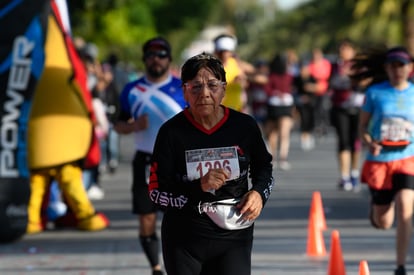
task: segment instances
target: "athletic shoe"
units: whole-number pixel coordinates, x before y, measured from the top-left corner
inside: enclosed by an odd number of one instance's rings
[[[89,199],[94,200],[102,200],[104,197],[104,191],[100,187],[96,185],[92,185],[87,191],[87,192]]]
[[[353,185],[351,181],[349,180],[340,179],[338,186],[339,189],[342,190],[347,191],[351,191],[353,189]]]
[[[115,173],[117,168],[118,168],[118,164],[119,165],[117,160],[115,159],[111,159],[109,162],[109,173],[111,173],[111,174]]]
[[[104,174],[108,171],[108,169],[107,165],[103,164],[98,166],[100,167],[98,168],[99,172],[99,173]]]
[[[61,201],[53,201],[55,202],[50,202],[48,206],[46,211],[48,219],[48,220],[53,221],[62,216],[66,214],[67,210],[67,205]]]
[[[280,161],[279,164],[279,168],[282,170],[286,171],[291,169],[291,166],[289,162],[285,160],[284,161]]]
[[[301,147],[303,151],[309,151],[313,149],[314,149],[315,145],[315,142],[313,137],[307,137],[309,138],[305,138],[301,140]]]
[[[407,274],[404,266],[399,266],[394,272],[395,275],[405,275]]]
[[[361,186],[358,178],[356,177],[352,177],[351,175],[351,178],[352,188],[354,192],[359,192],[361,190]]]

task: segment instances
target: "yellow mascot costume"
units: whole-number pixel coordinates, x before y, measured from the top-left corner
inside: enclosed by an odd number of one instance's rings
[[[87,195],[82,182],[82,165],[90,149],[93,138],[93,119],[92,110],[86,87],[86,74],[76,53],[71,39],[65,30],[62,15],[55,3],[51,1],[52,10],[48,19],[48,28],[45,49],[46,56],[43,73],[39,81],[34,94],[28,125],[28,163],[30,171],[30,198],[28,206],[28,223],[26,232],[30,234],[42,232],[45,228],[45,222],[42,218],[42,205],[52,179],[57,182],[64,198],[75,219],[74,226],[80,230],[93,231],[105,229],[109,224],[108,219],[102,214],[96,212]]]

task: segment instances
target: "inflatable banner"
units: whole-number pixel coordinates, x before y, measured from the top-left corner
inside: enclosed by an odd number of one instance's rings
[[[27,218],[27,206],[29,198],[29,171],[27,165],[27,127],[32,97],[37,83],[42,73],[44,65],[44,53],[45,33],[47,25],[47,15],[50,11],[50,1],[13,0],[0,2],[0,132],[0,242],[11,242],[21,237],[26,232]]]

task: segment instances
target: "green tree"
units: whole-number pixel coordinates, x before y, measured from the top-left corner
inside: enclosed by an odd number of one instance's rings
[[[146,1],[124,0],[113,1],[107,0],[76,0],[68,2],[74,36],[79,36],[98,45],[101,59],[109,52],[116,52],[123,60],[131,60],[139,66],[141,58],[141,47],[146,40],[156,35],[161,35],[167,38],[173,45],[173,55],[177,56],[185,46],[203,27],[209,20],[210,15],[215,11],[215,7],[221,1],[181,0],[158,0]]]
[[[74,34],[96,43],[101,51],[101,59],[110,51],[118,53],[122,59],[134,61],[137,65],[141,65],[141,48],[144,41],[155,35],[162,35],[172,42],[174,60],[180,60],[181,53],[202,30],[209,26],[232,26],[239,41],[238,53],[245,59],[270,58],[277,52],[281,52],[288,48],[297,49],[299,53],[307,53],[314,47],[319,47],[328,52],[333,52],[338,41],[348,37],[363,45],[370,45],[384,43],[389,45],[398,44],[406,45],[412,54],[414,54],[414,0],[346,0],[342,1],[322,0],[311,0],[293,10],[285,11],[278,10],[273,0],[212,0],[208,1],[198,0],[158,0],[146,1],[124,0],[74,0],[68,2]]]
[[[336,43],[343,38],[350,38],[362,46],[371,46],[379,44],[393,45],[400,44],[405,45],[414,55],[414,0],[348,0],[342,1],[320,0],[311,0],[290,11],[284,11],[276,10],[274,14],[274,20],[267,25],[266,31],[257,34],[255,48],[249,53],[253,56],[259,54],[268,56],[272,53],[281,52],[288,48],[296,48],[300,54],[308,52],[314,47],[319,47],[328,52],[336,52]]]
[[[286,11],[276,10],[274,14],[274,20],[268,23],[267,27],[263,31],[259,33],[255,40],[257,42],[254,49],[251,53],[253,55],[260,55],[269,58],[275,54],[280,53],[289,48],[296,49],[300,55],[309,53],[313,47],[319,47],[326,51],[334,51],[336,45],[339,40],[348,37],[347,27],[352,23],[352,19],[351,15],[353,10],[352,4],[346,1],[315,0],[306,3],[293,10]]]
[[[349,30],[357,36],[392,45],[398,44],[407,46],[411,54],[414,54],[414,1],[410,0],[353,0],[355,4],[354,14],[355,22]]]

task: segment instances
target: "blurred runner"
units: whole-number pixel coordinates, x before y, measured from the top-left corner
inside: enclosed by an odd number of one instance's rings
[[[170,71],[171,58],[171,48],[169,42],[163,38],[157,37],[146,42],[143,47],[143,60],[146,68],[145,75],[135,81],[128,83],[121,93],[120,112],[119,119],[115,126],[115,130],[121,134],[135,133],[135,147],[136,151],[132,166],[133,179],[132,192],[133,200],[132,211],[139,216],[139,236],[140,242],[153,270],[153,275],[158,275],[162,274],[159,258],[159,241],[156,232],[157,207],[150,199],[148,195],[148,185],[151,159],[155,140],[158,130],[163,123],[181,110],[186,106],[180,80],[172,75]]]

